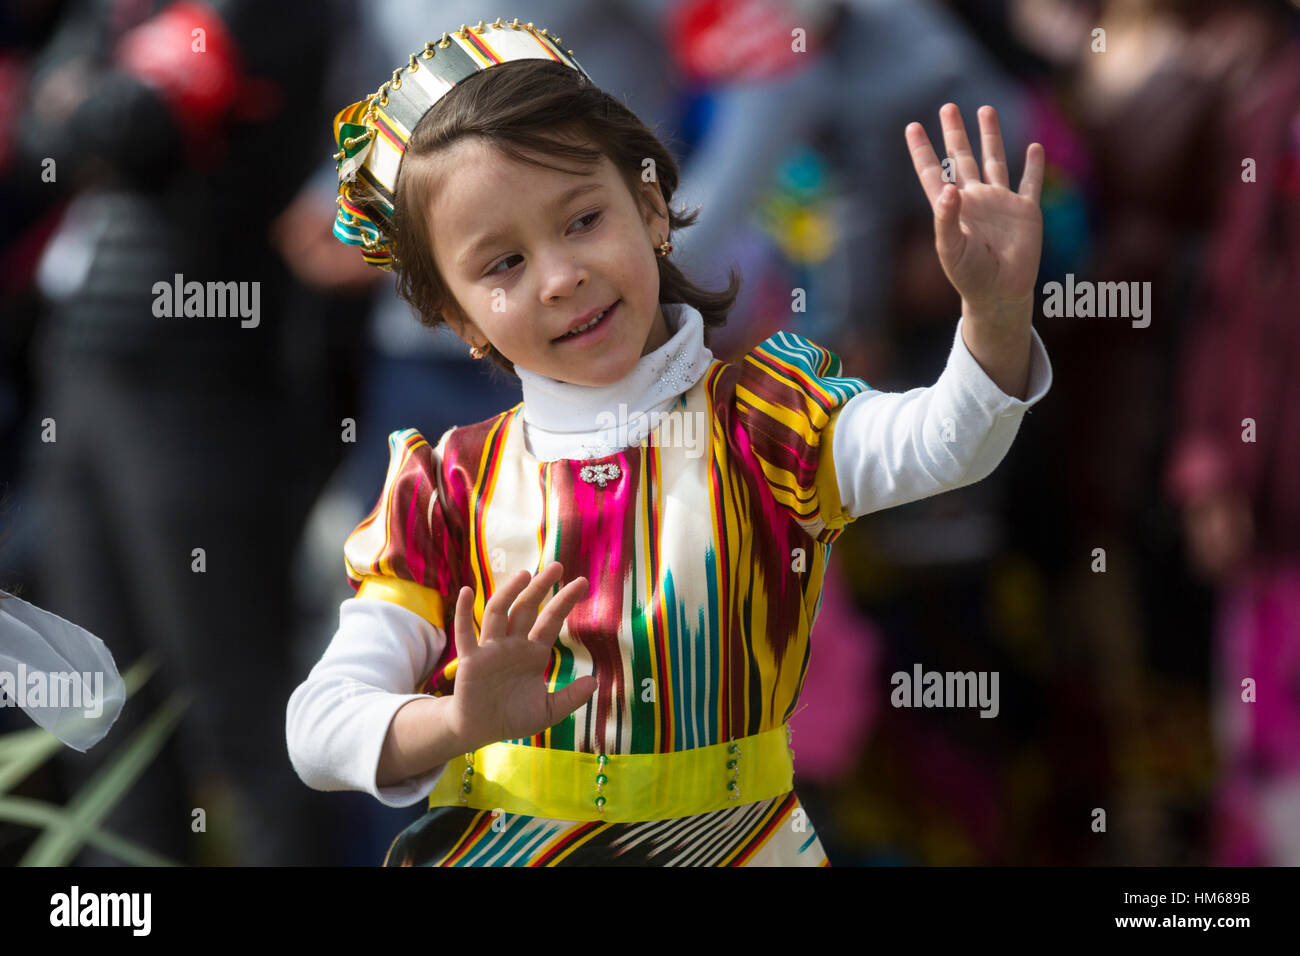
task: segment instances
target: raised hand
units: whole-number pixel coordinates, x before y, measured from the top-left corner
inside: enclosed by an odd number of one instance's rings
[[[1010,190],[1004,147],[996,110],[986,105],[978,111],[984,166],[983,181],[957,105],[948,103],[939,111],[945,146],[955,182],[945,182],[943,168],[921,123],[908,124],[906,138],[917,175],[934,211],[937,250],[944,272],[962,297],[964,311],[992,315],[1008,312],[1032,299],[1042,246],[1042,218],[1039,205],[1046,155],[1042,146],[1033,142],[1027,149],[1025,169],[1017,193]]]
[[[598,686],[595,678],[587,675],[552,693],[547,690],[543,675],[559,632],[569,612],[587,592],[587,578],[578,577],[559,591],[539,614],[539,604],[563,574],[562,564],[554,561],[534,577],[524,570],[508,580],[487,602],[479,642],[474,643],[473,589],[464,587],[457,597],[455,614],[458,660],[453,697],[459,732],[467,739],[491,742],[526,737],[555,725],[585,703]]]

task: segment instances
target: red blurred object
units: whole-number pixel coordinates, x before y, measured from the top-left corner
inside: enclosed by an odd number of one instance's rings
[[[182,0],[126,33],[116,47],[117,66],[153,87],[168,105],[184,137],[191,162],[199,169],[212,169],[223,161],[225,148],[222,130],[227,119],[266,120],[283,107],[281,89],[270,80],[243,76],[237,44],[221,18],[207,5]]]
[[[236,98],[239,83],[236,47],[224,24],[211,9],[199,3],[179,2],[124,35],[116,51],[119,66],[158,89],[171,107],[191,124],[212,124],[223,117]]]
[[[799,16],[794,5],[782,0],[684,0],[669,12],[669,35],[676,39],[673,49],[680,66],[695,83],[706,84],[725,82],[752,82],[781,76],[806,66],[819,49],[819,28],[825,17],[816,13],[816,5],[809,5],[807,15]],[[806,52],[794,52],[795,28],[805,29]]]

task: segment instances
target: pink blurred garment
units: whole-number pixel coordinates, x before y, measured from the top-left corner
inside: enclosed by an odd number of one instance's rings
[[[875,722],[880,704],[876,674],[880,636],[875,624],[857,613],[849,590],[836,561],[831,561],[824,576],[822,606],[815,627],[815,639],[798,708],[790,720],[796,777],[827,785],[836,783],[850,773]]]
[[[1300,721],[1300,560],[1285,562],[1265,562],[1243,574],[1223,592],[1218,619],[1218,648],[1215,722],[1224,757],[1220,788],[1216,798],[1215,864],[1224,865],[1300,865],[1296,849],[1300,842]],[[1254,702],[1243,701],[1243,681],[1248,678],[1254,682]]]

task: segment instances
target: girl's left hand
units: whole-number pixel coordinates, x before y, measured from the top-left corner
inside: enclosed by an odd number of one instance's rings
[[[978,111],[984,164],[984,181],[970,145],[958,106],[949,102],[939,111],[953,182],[946,182],[941,164],[921,123],[912,122],[905,133],[915,169],[935,214],[936,246],[942,267],[967,308],[994,315],[1032,300],[1042,247],[1042,218],[1039,202],[1044,172],[1045,150],[1036,142],[1027,149],[1025,168],[1018,192],[1011,192],[1002,137],[995,109],[986,105]]]

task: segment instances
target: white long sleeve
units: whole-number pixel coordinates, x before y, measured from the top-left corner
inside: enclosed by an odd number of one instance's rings
[[[974,483],[990,475],[1010,448],[1026,411],[1046,394],[1052,381],[1052,369],[1038,332],[1033,329],[1027,397],[1021,401],[1003,393],[968,351],[961,334],[963,320],[959,320],[947,365],[935,385],[903,392],[868,391],[856,395],[842,406],[832,434],[832,457],[844,511],[857,517]]]
[[[407,692],[436,664],[446,643],[446,634],[418,615],[392,602],[367,598],[351,598],[340,603],[340,627],[320,660],[291,696],[287,707],[286,732],[289,755],[294,769],[308,786],[322,791],[363,790],[390,807],[409,807],[431,793],[446,765],[388,787],[378,787],[377,776],[383,745],[395,713],[407,702],[427,695]]]

